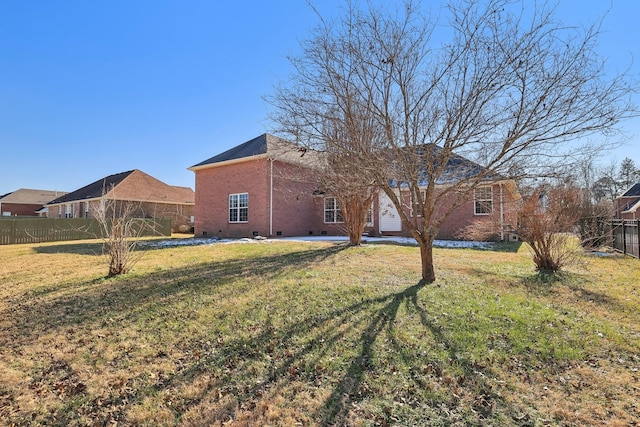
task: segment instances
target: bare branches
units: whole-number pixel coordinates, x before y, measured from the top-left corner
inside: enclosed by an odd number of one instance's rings
[[[450,1],[445,30],[436,18],[425,15],[417,4],[407,0],[401,7],[348,4],[347,13],[335,22],[324,21],[302,45],[303,54],[291,59],[295,72],[288,84],[279,86],[270,101],[276,108],[272,117],[279,133],[320,151],[331,151],[375,179],[375,183],[395,203],[405,228],[423,245],[430,245],[448,214],[467,201],[474,188],[491,180],[550,175],[585,151],[576,141],[596,135],[603,137],[588,150],[607,148],[621,121],[639,113],[630,98],[636,87],[625,73],[611,76],[604,60],[596,51],[600,29],[598,24],[583,29],[568,27],[555,19],[554,10],[545,3],[530,9],[525,1],[493,0]],[[422,221],[414,221],[405,213],[399,192],[409,190],[411,205],[420,208]],[[335,128],[347,129],[357,123],[363,138],[333,138]],[[458,161],[461,157],[472,159],[479,168]],[[424,272],[426,281],[434,278],[432,270]],[[357,121],[350,124],[349,117],[358,117]]]

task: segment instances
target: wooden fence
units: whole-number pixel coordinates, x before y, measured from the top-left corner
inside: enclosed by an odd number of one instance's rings
[[[638,258],[640,258],[640,243],[639,232],[640,220],[613,220],[612,225],[613,241],[614,249],[628,255]]]
[[[23,218],[0,218],[0,245],[48,242],[102,238],[102,233],[100,225],[96,219],[89,218],[77,219],[49,218]],[[146,219],[148,226],[140,236],[171,236],[171,219]]]

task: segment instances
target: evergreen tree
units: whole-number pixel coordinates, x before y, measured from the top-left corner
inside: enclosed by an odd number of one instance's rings
[[[622,190],[625,191],[635,184],[640,181],[640,176],[639,171],[632,159],[626,157],[622,162],[619,169],[618,178],[619,184]]]

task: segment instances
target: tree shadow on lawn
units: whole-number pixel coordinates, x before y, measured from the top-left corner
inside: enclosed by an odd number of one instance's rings
[[[395,324],[399,308],[403,304],[414,309],[418,315],[420,323],[433,337],[435,341],[449,354],[449,362],[458,364],[465,374],[456,378],[444,377],[445,385],[453,388],[464,383],[473,384],[477,393],[470,409],[482,419],[489,415],[498,401],[506,403],[491,391],[491,386],[485,378],[490,377],[488,370],[459,355],[464,350],[446,337],[441,326],[430,320],[427,311],[418,301],[418,292],[426,286],[422,281],[417,284],[409,287],[402,291],[371,301],[371,303],[385,302],[384,306],[374,312],[371,320],[363,331],[360,338],[360,351],[326,401],[321,414],[321,425],[344,425],[348,421],[347,416],[352,404],[362,398],[362,386],[366,373],[373,371],[374,347],[383,332],[391,343],[391,347],[405,368],[409,367],[410,383],[401,401],[415,408],[422,405],[420,393],[431,389],[430,381],[442,381],[443,370],[442,361],[433,356],[416,354],[399,340],[395,331]],[[393,407],[383,407],[384,418],[376,420],[386,425],[398,420],[393,417]],[[418,361],[426,367],[426,376],[423,368],[414,365]],[[449,402],[448,406],[456,406],[458,402]],[[437,403],[432,409],[437,413]],[[412,393],[411,389],[419,389]],[[452,390],[450,395],[456,394]],[[447,404],[443,401],[439,404]]]
[[[103,255],[103,248],[106,241],[101,238],[97,238],[83,243],[73,243],[73,241],[65,242],[58,242],[58,244],[40,243],[34,243],[33,249],[36,253],[49,254],[66,254],[89,255]],[[133,250],[137,252],[164,249],[168,247],[158,243],[167,241],[168,237],[154,237],[152,238],[138,238]],[[177,241],[191,240],[194,244],[183,246],[191,246],[202,245],[205,243],[199,243],[198,239],[192,238],[188,239],[182,238],[176,238],[170,240]]]
[[[57,244],[53,245],[47,244],[33,244],[35,245],[33,249],[36,253],[45,254],[66,254],[89,255],[102,255],[103,242],[97,240],[92,242],[82,243],[77,243]]]
[[[220,408],[211,409],[219,417],[233,419],[241,415],[243,410],[254,408],[263,395],[288,387],[292,381],[303,381],[310,387],[331,385],[327,396],[310,418],[318,425],[348,425],[354,421],[352,411],[357,403],[370,397],[376,398],[374,391],[368,390],[367,375],[385,375],[383,366],[375,364],[377,346],[385,335],[390,344],[390,356],[409,372],[408,387],[399,398],[423,415],[422,422],[426,422],[428,412],[439,414],[445,421],[449,415],[442,412],[442,406],[449,407],[443,412],[459,410],[480,421],[489,416],[497,406],[504,407],[508,405],[499,395],[493,392],[489,378],[494,377],[489,369],[461,356],[464,350],[447,337],[441,326],[429,319],[428,311],[419,303],[418,292],[426,286],[420,282],[401,291],[363,300],[331,311],[321,316],[310,316],[290,324],[284,329],[276,330],[266,325],[259,334],[226,342],[215,356],[206,357],[176,375],[162,386],[166,388],[189,382],[206,371],[227,372],[217,379],[224,394],[233,395],[235,400],[220,413]],[[444,373],[449,366],[435,355],[418,354],[398,339],[395,328],[399,307],[404,304],[417,314],[418,321],[433,338],[435,345],[444,348],[448,355],[448,363],[455,364],[464,373],[454,378]],[[361,331],[355,341],[357,351],[350,357],[341,377],[333,379],[324,375],[322,361],[334,354],[335,347],[355,331]],[[244,383],[236,381],[235,376],[248,372],[253,364],[263,360],[267,354],[273,362],[267,374]],[[386,425],[395,421],[392,407],[384,407],[377,416],[376,423]],[[434,384],[446,396],[435,396],[434,401],[424,402],[421,397],[433,390]],[[182,409],[184,413],[206,401],[207,396],[192,400]],[[456,395],[455,389],[464,385],[472,390],[464,398]],[[299,339],[308,336],[312,337],[304,346],[297,346]],[[273,353],[273,347],[283,350],[279,357]],[[391,403],[390,396],[383,396],[387,403]],[[509,413],[518,413],[515,409],[509,407]],[[205,407],[216,407],[207,401]]]

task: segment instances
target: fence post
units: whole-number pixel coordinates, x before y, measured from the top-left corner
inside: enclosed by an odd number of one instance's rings
[[[636,233],[636,237],[637,251],[638,259],[640,259],[640,220],[639,218],[636,222],[636,230],[635,228]]]
[[[10,239],[9,239],[11,244],[15,244],[17,240],[17,222],[14,218],[13,220],[11,220],[12,227],[11,228]]]

